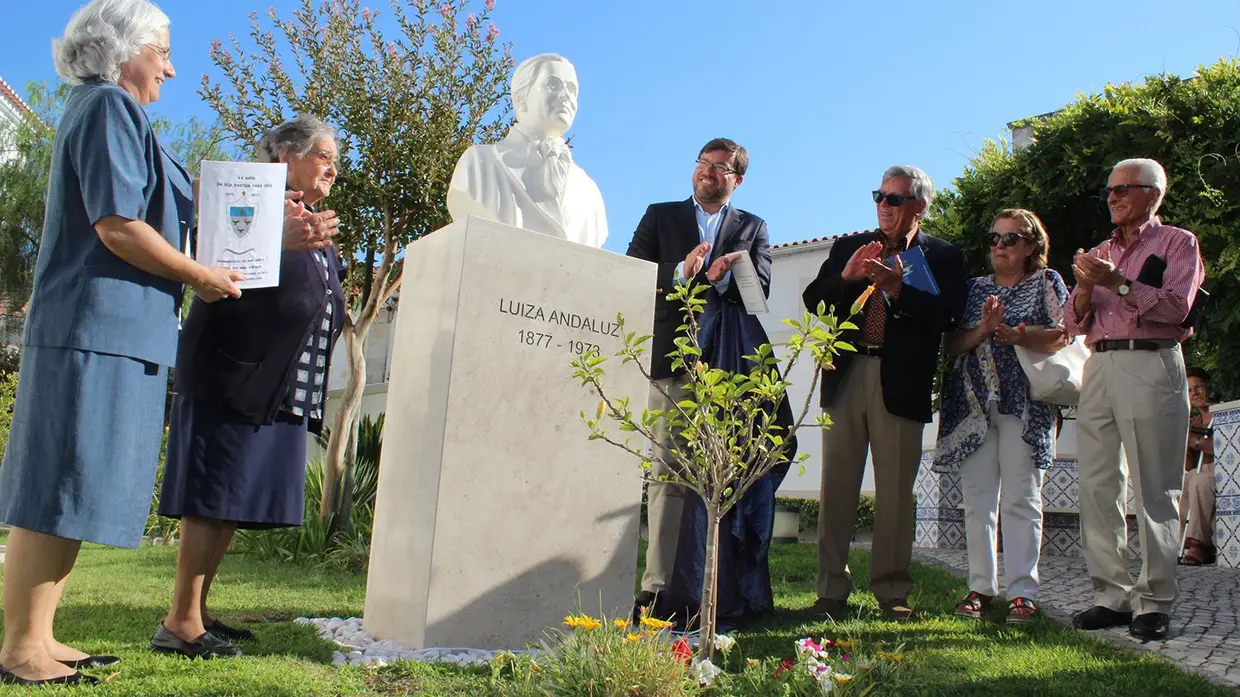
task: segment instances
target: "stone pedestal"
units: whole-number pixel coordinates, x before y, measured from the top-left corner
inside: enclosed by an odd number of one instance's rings
[[[485,220],[467,217],[408,247],[395,336],[364,618],[366,631],[413,648],[466,646],[487,649],[519,649],[539,639],[579,605],[588,613],[628,613],[634,595],[642,469],[634,457],[601,441],[590,441],[580,412],[595,412],[599,399],[572,377],[572,355],[596,345],[609,358],[623,345],[615,318],[622,312],[629,331],[647,334],[652,326],[656,265]],[[631,397],[633,409],[644,409],[650,388],[636,367],[611,359],[605,365],[610,398]]]

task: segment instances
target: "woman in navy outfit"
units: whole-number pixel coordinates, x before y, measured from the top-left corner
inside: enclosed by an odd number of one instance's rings
[[[11,527],[4,569],[4,640],[0,655],[0,682],[30,685],[97,682],[77,669],[114,664],[119,658],[88,655],[57,642],[52,631],[55,611],[83,540],[118,547],[136,547],[144,530],[158,459],[169,366],[176,355],[178,310],[185,284],[209,301],[239,294],[232,271],[201,266],[181,251],[194,210],[191,178],[155,135],[144,108],[158,99],[164,82],[174,78],[168,17],[148,0],[94,0],[75,13],[52,51],[58,74],[72,85],[53,144],[45,220],[26,321],[17,394],[8,445],[0,471],[0,521]]]
[[[337,173],[337,144],[334,130],[313,116],[301,115],[272,129],[258,145],[259,161],[288,163],[287,186],[300,201],[286,204],[279,287],[249,290],[238,300],[212,304],[195,302],[184,327],[177,358],[166,462],[159,514],[182,520],[174,595],[170,610],[150,641],[152,650],[194,657],[238,656],[241,651],[230,642],[252,638],[250,631],[228,626],[207,612],[207,595],[224,553],[236,529],[261,529],[302,525],[308,433],[320,433],[331,353],[343,326],[345,309],[341,281],[345,270],[330,241],[336,231],[336,214],[328,209],[317,213],[314,208],[329,194]]]

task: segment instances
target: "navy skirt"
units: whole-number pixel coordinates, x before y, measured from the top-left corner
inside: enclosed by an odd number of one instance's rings
[[[72,349],[26,346],[23,351],[9,440],[0,469],[0,522],[39,533],[119,547],[137,547],[149,515],[158,459],[167,386],[167,368],[132,358]]]
[[[158,514],[171,518],[191,517],[235,522],[240,529],[262,529],[302,525],[303,520],[308,430],[304,419],[282,411],[271,425],[259,426],[243,423],[208,402],[190,400],[176,394],[171,410],[166,461]]]

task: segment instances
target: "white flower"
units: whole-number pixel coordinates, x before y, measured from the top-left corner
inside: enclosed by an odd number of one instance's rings
[[[696,662],[693,667],[694,673],[700,685],[708,685],[712,683],[715,677],[721,674],[723,671],[712,663],[709,659],[703,659],[699,662]]]
[[[716,635],[715,640],[715,649],[726,653],[736,644],[735,640],[729,636],[723,635]]]

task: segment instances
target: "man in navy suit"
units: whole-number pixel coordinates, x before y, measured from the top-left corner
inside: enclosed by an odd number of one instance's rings
[[[731,205],[730,196],[743,181],[749,163],[746,149],[733,141],[719,137],[708,142],[700,151],[692,175],[693,196],[684,201],[651,204],[638,225],[626,254],[658,264],[653,336],[650,343],[652,376],[659,384],[651,390],[650,409],[668,409],[683,393],[688,381],[683,369],[673,370],[668,354],[673,351],[678,328],[683,322],[683,309],[666,300],[678,279],[692,278],[701,283],[710,283],[724,302],[742,303],[739,293],[731,279],[730,266],[742,253],[749,255],[765,293],[769,292],[771,261],[769,238],[765,220]],[[648,489],[649,542],[645,571],[635,605],[634,614],[651,605],[656,595],[664,590],[671,578],[686,490],[681,486],[655,480],[669,471],[656,459]],[[685,446],[676,434],[660,433],[664,447]]]
[[[934,193],[932,180],[917,167],[898,165],[887,170],[873,195],[880,229],[837,238],[818,275],[802,294],[805,306],[812,311],[822,302],[841,320],[848,316],[852,305],[869,285],[876,285],[856,322],[860,330],[845,332],[841,338],[857,348],[857,353],[843,352],[836,358],[833,370],[822,371],[822,406],[834,424],[824,432],[819,537],[818,607],[837,619],[844,613],[852,587],[847,561],[868,450],[872,453],[876,491],[876,507],[870,573],[872,590],[886,616],[899,621],[912,615],[906,599],[913,586],[909,570],[915,527],[913,488],[920,461],[923,428],[931,419],[932,390],[943,334],[956,326],[964,308],[967,287],[961,252],[956,246],[920,231],[919,226]],[[904,283],[902,262],[896,255],[919,246],[940,290],[937,295]]]

